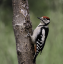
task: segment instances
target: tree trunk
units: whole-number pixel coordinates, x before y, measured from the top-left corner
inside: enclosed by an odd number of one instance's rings
[[[30,20],[29,11],[28,0],[12,0],[13,10],[13,21],[12,22],[15,36],[16,42],[16,48],[17,52],[18,62],[20,64],[35,64],[33,62],[34,50],[34,46],[32,45],[29,37],[26,37],[26,36],[28,32],[28,30],[31,35],[32,33],[32,26]]]

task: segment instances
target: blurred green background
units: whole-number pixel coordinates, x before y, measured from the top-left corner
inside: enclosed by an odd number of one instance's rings
[[[49,27],[49,33],[45,46],[41,55],[39,53],[39,55],[36,60],[37,64],[63,64],[63,36],[62,38],[63,34],[63,0],[29,0],[30,17],[33,27],[33,29],[37,26],[40,21],[37,19],[37,17],[46,16],[50,17],[51,20],[49,21],[51,21]],[[12,13],[13,15],[12,8],[12,1],[10,0],[0,0],[0,64],[18,64],[16,52],[16,48],[15,39],[12,26]]]

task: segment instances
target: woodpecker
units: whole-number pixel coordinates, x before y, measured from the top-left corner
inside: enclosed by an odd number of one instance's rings
[[[50,22],[50,18],[46,16],[44,16],[40,18],[38,17],[36,18],[40,19],[40,23],[39,24],[33,32],[32,36],[31,34],[31,39],[34,44],[35,52],[34,58],[33,61],[35,63],[37,55],[38,55],[40,51],[41,53],[43,49],[45,44],[46,39],[48,35],[49,30],[48,26]]]

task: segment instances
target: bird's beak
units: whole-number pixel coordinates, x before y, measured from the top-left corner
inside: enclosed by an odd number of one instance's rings
[[[41,18],[37,17],[37,18],[41,20]]]
[[[44,23],[45,23],[41,18],[37,17],[39,19]]]
[[[41,18],[37,17],[39,19],[42,21],[43,21]]]

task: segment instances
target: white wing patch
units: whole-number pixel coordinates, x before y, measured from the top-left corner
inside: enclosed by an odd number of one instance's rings
[[[44,43],[45,37],[45,30],[43,28],[42,33],[42,38],[41,39],[42,43]]]

